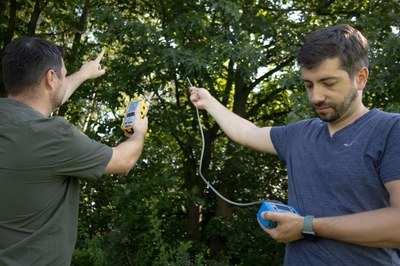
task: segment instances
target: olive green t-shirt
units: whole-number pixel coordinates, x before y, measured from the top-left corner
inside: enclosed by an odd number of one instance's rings
[[[112,155],[112,149],[89,138],[61,117],[47,117],[33,109],[19,102],[6,98],[0,98],[0,265],[69,265],[76,240],[79,202],[79,178],[96,180],[101,177]]]

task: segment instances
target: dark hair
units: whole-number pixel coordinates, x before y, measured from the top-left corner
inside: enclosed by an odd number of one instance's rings
[[[5,49],[3,54],[2,65],[3,79],[6,90],[10,95],[16,95],[25,90],[28,90],[40,83],[44,75],[48,70],[53,69],[60,78],[63,64],[64,52],[62,48],[38,37],[24,37],[8,44]]]
[[[348,73],[350,77],[354,76],[361,67],[368,67],[368,61],[369,45],[367,39],[356,29],[346,24],[341,24],[339,25],[316,30],[306,39],[302,47],[300,48],[297,60],[300,66],[309,69],[317,66],[322,63],[325,59],[332,58],[339,58],[340,62],[340,67]]]

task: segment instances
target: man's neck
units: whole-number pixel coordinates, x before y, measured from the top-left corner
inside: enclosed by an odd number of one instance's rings
[[[332,137],[335,133],[344,128],[352,124],[369,111],[363,104],[360,104],[354,111],[349,113],[348,115],[343,117],[343,118],[333,122],[328,122],[328,127],[330,136]]]
[[[349,115],[338,121],[330,122],[328,122],[328,127],[331,138],[336,132],[350,125],[364,115],[369,111],[362,103],[361,105]]]
[[[49,111],[48,105],[39,99],[40,98],[35,95],[20,94],[16,95],[9,95],[8,98],[22,103],[28,106],[42,114],[46,117],[50,117],[51,111]]]

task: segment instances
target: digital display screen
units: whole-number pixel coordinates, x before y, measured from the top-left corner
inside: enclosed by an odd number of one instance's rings
[[[137,107],[139,102],[137,101],[133,101],[135,102],[130,103],[128,108],[128,112],[131,112],[135,111]]]
[[[276,207],[280,210],[290,211],[291,212],[292,211],[291,208],[288,207],[283,205],[276,205]]]

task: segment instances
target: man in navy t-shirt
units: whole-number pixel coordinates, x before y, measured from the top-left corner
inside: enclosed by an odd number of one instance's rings
[[[277,227],[272,229],[262,227],[275,241],[286,243],[285,265],[400,265],[400,162],[400,115],[383,112],[375,109],[368,110],[362,102],[362,96],[368,77],[368,61],[369,45],[365,37],[357,30],[346,24],[316,30],[305,41],[298,54],[301,76],[306,88],[309,102],[319,118],[305,120],[285,126],[260,128],[231,112],[222,105],[203,88],[190,87],[191,100],[196,107],[206,110],[213,116],[227,136],[237,143],[260,151],[278,155],[280,160],[288,167],[288,204],[299,210],[302,216],[291,213],[263,212],[262,217],[277,223]]]

